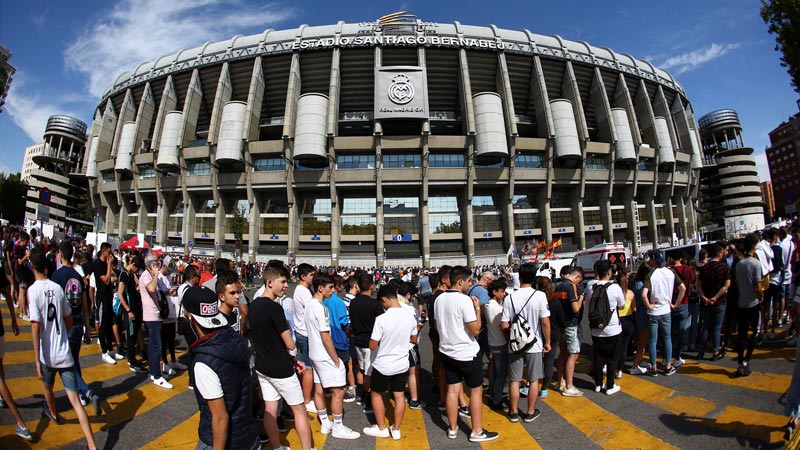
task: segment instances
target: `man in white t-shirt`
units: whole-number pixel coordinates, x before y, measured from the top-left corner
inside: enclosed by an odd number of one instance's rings
[[[651,361],[650,376],[657,376],[657,343],[660,332],[664,342],[664,375],[668,376],[674,374],[677,370],[672,364],[671,315],[672,309],[676,308],[685,294],[686,288],[682,281],[671,268],[665,267],[666,259],[663,250],[654,250],[648,253],[649,258],[648,263],[653,268],[645,279],[645,286],[642,291],[642,298],[648,314],[650,331],[649,346],[649,353]],[[677,303],[673,303],[673,299],[677,299]],[[677,295],[672,294],[677,290]]]
[[[508,417],[511,422],[517,422],[521,419],[528,424],[540,416],[540,411],[535,408],[539,391],[539,380],[544,377],[543,360],[543,353],[551,351],[550,340],[550,314],[546,294],[533,288],[536,277],[536,266],[532,264],[524,264],[519,268],[520,288],[507,297],[504,302],[501,318],[501,328],[505,331],[510,329],[511,325],[517,316],[524,318],[531,327],[531,331],[536,338],[534,344],[524,352],[509,352],[509,410]],[[530,383],[527,401],[527,412],[521,414],[517,411],[520,395],[520,384],[525,374]],[[527,366],[527,375],[523,370]]]
[[[46,256],[42,248],[37,246],[30,251],[30,262],[33,270],[35,282],[28,288],[29,311],[36,370],[37,375],[44,385],[44,398],[42,414],[53,422],[58,424],[60,418],[57,411],[53,389],[56,373],[58,373],[87,442],[87,449],[97,449],[87,414],[78,396],[78,376],[69,346],[68,334],[72,325],[71,308],[60,285],[48,279],[46,273]]]
[[[469,437],[470,442],[483,442],[497,439],[498,433],[482,429],[482,398],[483,368],[479,345],[476,339],[481,330],[480,304],[476,296],[471,298],[465,295],[471,285],[471,271],[463,266],[455,266],[450,273],[451,288],[438,297],[434,306],[436,325],[439,336],[439,350],[447,384],[446,408],[449,425],[447,433],[449,439],[456,439],[458,435],[458,400],[463,381],[470,390],[470,410],[472,425],[472,432]]]
[[[306,263],[301,263],[297,268],[298,283],[295,288],[292,299],[293,317],[293,326],[298,353],[297,358],[306,365],[306,369],[302,376],[301,382],[307,411],[314,413],[316,409],[312,401],[312,396],[314,392],[314,378],[313,369],[309,355],[309,344],[308,335],[305,322],[305,311],[306,305],[312,302],[312,293],[310,289],[312,286],[312,280],[315,273],[314,267]]]
[[[374,356],[372,367],[371,390],[371,402],[377,424],[363,429],[364,434],[377,437],[391,437],[396,440],[401,439],[400,428],[405,411],[405,385],[409,378],[410,361],[408,355],[409,344],[416,344],[418,331],[417,322],[400,302],[394,282],[380,288],[377,295],[386,312],[376,318],[370,341],[370,349]],[[395,401],[394,420],[392,425],[388,430],[385,425],[385,406],[382,393],[390,391]]]
[[[304,323],[308,336],[309,355],[313,369],[313,379],[315,384],[314,399],[317,414],[321,423],[321,434],[327,434],[331,433],[333,437],[343,439],[358,439],[360,434],[343,425],[343,404],[346,382],[346,363],[340,360],[337,353],[330,334],[330,323],[329,312],[322,302],[332,294],[334,287],[333,279],[325,273],[319,272],[314,275],[312,280],[313,298],[305,304],[305,318]],[[324,392],[325,388],[331,392],[331,412],[333,416],[333,423],[328,417]]]
[[[599,392],[604,389],[607,395],[612,395],[620,390],[620,386],[615,384],[616,364],[619,360],[619,356],[622,349],[622,342],[621,338],[622,328],[618,312],[625,307],[625,296],[620,286],[610,280],[613,276],[611,263],[607,260],[599,260],[594,267],[597,278],[589,282],[586,289],[586,297],[595,302],[593,297],[594,291],[604,285],[608,285],[605,291],[612,314],[608,323],[602,328],[591,328],[593,347],[593,376],[595,383],[595,392]],[[603,385],[603,369],[607,365],[607,382]]]

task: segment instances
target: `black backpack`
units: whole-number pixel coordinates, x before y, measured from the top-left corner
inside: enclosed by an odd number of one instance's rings
[[[611,285],[611,282],[600,284],[595,284],[589,306],[588,317],[590,328],[603,330],[609,323],[613,313],[610,306],[607,290]]]

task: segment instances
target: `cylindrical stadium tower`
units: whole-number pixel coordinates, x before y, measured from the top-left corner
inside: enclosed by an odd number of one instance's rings
[[[726,238],[743,235],[764,228],[765,224],[763,202],[758,174],[752,148],[745,146],[742,136],[742,128],[736,111],[732,109],[721,109],[706,114],[699,119],[701,140],[705,163],[700,189],[701,201],[708,211],[715,226],[707,227],[706,238]]]
[[[90,134],[91,154],[84,165],[96,203],[106,217],[103,231],[123,237],[143,232],[171,250],[207,256],[240,252],[246,260],[297,259],[318,264],[374,266],[504,263],[511,247],[560,238],[564,253],[606,242],[627,242],[635,253],[660,242],[692,237],[696,230],[694,198],[702,164],[692,109],[681,85],[669,73],[632,57],[581,42],[488,26],[416,21],[381,21],[266,31],[179,51],[120,74],[98,102]]]
[[[66,229],[72,225],[88,225],[88,223],[75,219],[78,204],[87,199],[87,191],[83,179],[87,126],[83,121],[67,115],[53,115],[48,120],[43,137],[44,141],[42,152],[32,157],[32,161],[39,167],[32,171],[26,198],[26,218],[40,221]]]

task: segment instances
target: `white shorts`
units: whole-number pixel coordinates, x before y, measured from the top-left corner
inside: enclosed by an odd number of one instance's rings
[[[270,378],[257,371],[256,372],[264,401],[278,401],[282,398],[289,406],[304,404],[304,399],[301,385],[297,376],[293,375],[287,378]]]
[[[328,360],[318,361],[312,360],[314,384],[315,383],[321,384],[323,388],[342,387],[346,385],[346,363],[340,360],[339,367],[335,366],[332,361]]]
[[[371,376],[372,372],[372,357],[371,352],[369,348],[356,347],[356,353],[359,366],[365,375]]]
[[[0,336],[0,359],[1,361],[4,357],[6,353],[5,345],[4,336]]]

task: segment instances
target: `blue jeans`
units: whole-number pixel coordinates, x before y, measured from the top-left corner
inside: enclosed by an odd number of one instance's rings
[[[83,337],[83,323],[73,326],[69,333],[68,337],[70,352],[73,358],[76,375],[77,389],[78,393],[84,395],[88,395],[89,388],[82,377],[79,355]]]
[[[494,366],[491,379],[489,381],[489,385],[491,397],[491,401],[496,404],[502,401],[504,387],[507,376],[509,364],[509,353],[507,344],[499,347],[491,346],[490,348],[492,353]]]
[[[699,302],[695,303],[689,303],[690,326],[689,335],[689,346],[698,345],[698,336],[702,334],[702,330],[699,330],[699,319],[701,314],[700,303]]]
[[[671,325],[673,340],[674,338],[672,357],[676,359],[680,358],[683,350],[688,341],[689,331],[691,323],[691,318],[689,312],[689,304],[682,304],[672,311]]]
[[[649,322],[650,334],[648,350],[652,366],[656,368],[657,362],[657,343],[659,336],[659,331],[664,340],[664,361],[665,365],[671,365],[672,345],[670,334],[671,332],[671,313],[655,316],[649,314]]]
[[[703,321],[704,325],[703,329],[701,345],[699,350],[700,354],[704,351],[710,335],[712,340],[713,353],[716,354],[720,351],[721,332],[726,312],[726,305],[720,305],[718,306],[704,306],[702,311],[703,315]]]
[[[145,321],[144,323],[148,332],[148,356],[149,374],[156,379],[162,376],[160,362],[161,350],[162,346],[161,339],[161,321]]]

